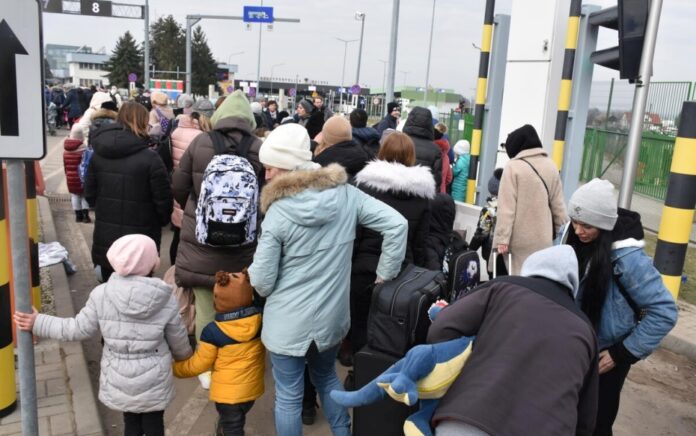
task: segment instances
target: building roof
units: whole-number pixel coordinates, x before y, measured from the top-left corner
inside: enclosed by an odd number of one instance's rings
[[[77,63],[81,62],[88,63],[102,64],[109,60],[110,56],[105,54],[83,53],[66,53],[66,59],[68,63]]]

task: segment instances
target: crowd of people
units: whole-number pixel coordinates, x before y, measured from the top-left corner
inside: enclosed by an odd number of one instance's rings
[[[369,127],[367,112],[358,108],[347,116],[333,113],[322,97],[299,101],[292,116],[275,101],[251,102],[239,90],[215,102],[182,95],[173,109],[166,94],[155,92],[126,102],[107,91],[71,89],[64,98],[55,88],[47,97],[65,111],[71,135],[64,141],[66,177],[77,222],[90,222],[89,209],[94,209],[93,261],[99,284],[77,317],[64,319],[42,314],[14,314],[17,326],[41,336],[77,341],[100,333],[103,338],[99,399],[110,408],[124,413],[125,435],[164,435],[163,412],[173,397],[173,377],[198,377],[219,411],[218,434],[243,435],[246,415],[263,393],[267,351],[275,385],[275,429],[280,436],[297,436],[316,416],[316,395],[334,435],[351,435],[349,412],[330,397],[330,391],[344,389],[336,373],[336,361],[351,367],[355,353],[366,345],[373,286],[395,279],[407,264],[440,271],[454,223],[455,202],[466,198],[469,163],[469,142],[448,143],[447,128],[429,108],[413,107],[402,124],[399,103],[388,103],[386,117]],[[471,243],[487,263],[498,262],[511,276],[494,279],[447,306],[429,328],[428,342],[437,343],[463,336],[476,336],[472,356],[435,412],[431,423],[436,435],[551,434],[611,435],[623,384],[632,364],[648,356],[677,321],[677,306],[643,249],[643,233],[639,214],[616,207],[611,183],[596,179],[577,189],[566,206],[559,174],[532,125],[526,125],[510,133],[504,147],[511,160],[488,181],[489,198]],[[170,286],[153,276],[160,262],[162,228],[171,224],[174,235],[169,251],[177,286],[195,295],[195,354]]]

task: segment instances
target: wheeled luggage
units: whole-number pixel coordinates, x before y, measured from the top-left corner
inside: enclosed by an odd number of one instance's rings
[[[477,251],[463,251],[455,255],[450,259],[449,272],[447,283],[447,301],[452,303],[467,293],[480,284],[480,259]]]
[[[438,299],[443,298],[446,284],[443,273],[439,271],[432,271],[412,265],[408,265],[397,278],[376,286],[373,291],[367,330],[367,344],[373,349],[400,358],[413,346],[425,342],[429,326],[431,322],[427,314],[430,305]]]

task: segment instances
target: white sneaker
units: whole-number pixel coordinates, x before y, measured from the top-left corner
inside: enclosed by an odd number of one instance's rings
[[[198,378],[202,388],[206,390],[209,390],[211,382],[211,371],[208,371],[198,375]]]

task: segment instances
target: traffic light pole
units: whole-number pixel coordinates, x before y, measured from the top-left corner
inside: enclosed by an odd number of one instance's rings
[[[632,115],[628,139],[627,150],[624,163],[624,171],[620,189],[618,206],[623,208],[630,209],[634,187],[641,142],[644,117],[647,100],[657,35],[662,5],[662,0],[651,0],[640,64],[639,75],[636,81],[636,86],[632,110]]]

